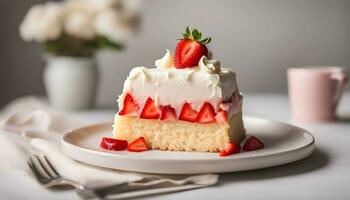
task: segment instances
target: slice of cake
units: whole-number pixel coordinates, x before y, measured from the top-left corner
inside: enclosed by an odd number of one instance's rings
[[[201,39],[201,33],[196,30],[192,31],[188,30],[183,34],[184,38],[177,43],[174,59],[168,49],[164,57],[155,62],[156,68],[137,67],[132,69],[124,85],[123,93],[118,98],[119,112],[115,115],[114,132],[114,137],[131,142],[140,137],[144,137],[147,144],[151,149],[178,151],[218,152],[224,149],[227,143],[232,142],[239,143],[245,134],[242,118],[242,97],[238,89],[236,81],[236,74],[231,70],[220,67],[220,61],[207,59],[208,53],[206,45],[211,38]]]

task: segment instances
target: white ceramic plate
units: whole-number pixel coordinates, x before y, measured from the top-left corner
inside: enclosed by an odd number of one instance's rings
[[[219,157],[218,153],[201,153],[160,151],[154,150],[139,153],[124,151],[117,151],[117,152],[102,150],[99,146],[102,137],[107,136],[111,136],[111,124],[99,124],[81,128],[67,133],[63,138],[62,142],[62,146],[64,153],[76,160],[89,164],[102,167],[113,169],[149,173],[172,174],[220,173],[250,170],[280,165],[296,161],[304,158],[310,155],[314,148],[314,138],[310,133],[303,129],[287,124],[258,118],[252,117],[245,117],[244,121],[248,135],[252,135],[256,136],[263,141],[265,145],[264,149],[248,152],[244,152],[226,157]]]

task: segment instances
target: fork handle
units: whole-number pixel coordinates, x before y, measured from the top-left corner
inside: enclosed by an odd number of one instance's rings
[[[51,182],[52,183],[47,184],[47,187],[61,185],[69,185],[75,188],[76,193],[83,199],[99,199],[100,197],[94,190],[89,188],[78,182],[73,180],[64,178],[60,178],[55,181]]]
[[[61,178],[57,179],[47,184],[46,183],[46,187],[48,187],[60,185],[69,185],[73,187],[78,190],[88,190],[88,188],[82,184],[76,181],[69,179],[64,178]]]

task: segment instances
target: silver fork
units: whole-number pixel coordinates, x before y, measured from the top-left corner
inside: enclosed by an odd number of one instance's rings
[[[108,194],[108,193],[113,192],[111,189],[118,191],[122,188],[128,187],[128,183],[111,186],[103,188],[99,188],[95,189],[87,187],[80,183],[74,180],[62,177],[53,166],[45,155],[31,155],[28,160],[28,164],[30,168],[33,172],[38,181],[43,185],[48,188],[58,186],[69,185],[75,188],[78,195],[84,199],[98,198],[102,198]]]
[[[28,160],[28,164],[30,168],[33,172],[38,181],[47,188],[51,187],[67,185],[74,186],[75,190],[80,197],[84,199],[104,199],[107,195],[119,193],[124,191],[125,193],[136,191],[151,189],[155,185],[159,183],[159,177],[150,177],[151,184],[140,185],[136,182],[128,182],[104,187],[92,188],[87,187],[78,182],[74,180],[62,177],[53,166],[49,160],[45,155],[31,155]],[[174,186],[178,186],[187,183],[191,183],[191,181],[185,179],[183,180],[175,180],[165,179],[161,182],[168,182]],[[146,195],[164,193],[164,192],[151,191],[145,194]],[[198,185],[192,188],[198,188],[203,187],[203,185]],[[136,194],[136,196],[144,196]]]

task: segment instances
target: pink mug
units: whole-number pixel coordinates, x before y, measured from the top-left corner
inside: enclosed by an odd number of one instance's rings
[[[301,122],[319,122],[332,121],[336,119],[335,114],[338,103],[346,86],[348,79],[347,71],[340,67],[330,67],[322,66],[318,67],[314,66],[315,67],[301,67],[288,69],[288,88],[293,120]]]

